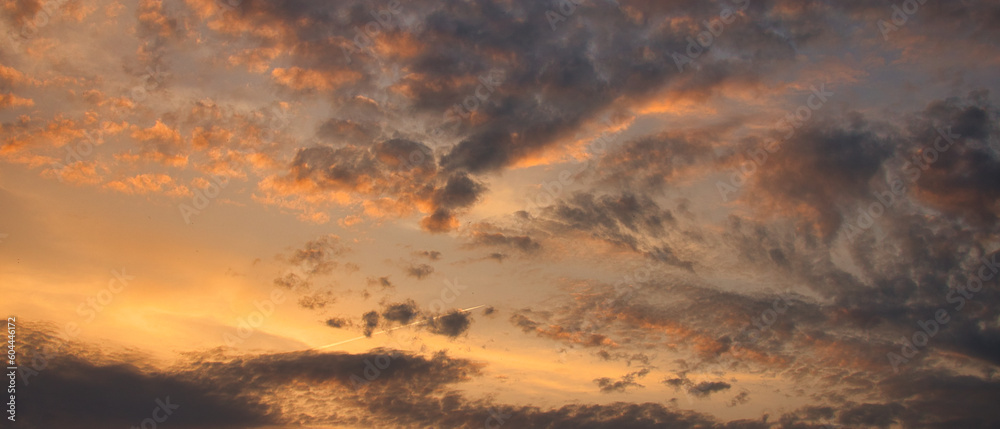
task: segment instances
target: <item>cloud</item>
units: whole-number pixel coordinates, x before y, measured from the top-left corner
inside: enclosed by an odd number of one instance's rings
[[[313,310],[325,308],[329,304],[336,302],[336,298],[329,292],[314,292],[314,293],[300,297],[298,304],[301,308]]]
[[[310,289],[312,285],[309,281],[303,279],[295,273],[288,273],[283,276],[274,279],[273,284],[278,287],[291,290],[302,291]]]
[[[810,223],[823,237],[831,237],[840,228],[844,216],[838,208],[849,202],[870,197],[869,183],[892,153],[887,136],[879,136],[863,119],[856,116],[849,121],[824,123],[816,119],[781,145],[781,149],[770,157],[756,176],[753,195],[766,198],[761,203]]]
[[[306,242],[303,248],[295,250],[287,259],[290,264],[302,267],[309,275],[319,275],[328,274],[339,266],[337,258],[351,251],[351,248],[346,245],[341,243],[340,237],[333,235],[326,235],[310,241]]]
[[[663,380],[663,383],[676,389],[686,388],[687,393],[700,398],[704,398],[709,396],[714,393],[730,389],[732,385],[728,383],[720,381],[705,381],[696,383],[687,378],[686,373],[682,373],[677,377]],[[737,403],[744,398],[733,399],[733,403]]]
[[[365,313],[362,317],[363,328],[364,330],[364,335],[367,337],[371,337],[371,336],[378,325],[380,317],[378,312],[374,311],[370,311]]]
[[[922,113],[922,117],[910,129],[913,143],[901,149],[914,162],[901,174],[910,175],[920,174],[916,181],[916,197],[934,207],[963,217],[971,221],[987,225],[995,224],[1000,208],[1000,188],[997,184],[1000,177],[1000,161],[995,152],[998,130],[995,124],[1000,117],[995,107],[988,103],[988,93],[980,92],[971,93],[968,99],[951,99],[932,102]],[[946,139],[949,130],[954,136]],[[937,149],[946,148],[943,152]]]
[[[412,253],[416,256],[424,257],[432,261],[435,261],[441,259],[442,253],[438,251],[433,251],[423,250]]]
[[[18,389],[18,418],[21,423],[36,427],[54,427],[70,425],[84,429],[136,425],[149,417],[157,399],[169,401],[180,406],[176,413],[170,416],[170,424],[180,428],[238,427],[259,427],[277,423],[277,419],[258,398],[240,393],[229,386],[205,384],[183,372],[149,371],[124,359],[120,360],[85,349],[79,344],[62,342],[46,330],[33,330],[22,324],[18,332],[27,342],[22,347],[23,356],[38,356],[43,347],[61,345],[60,352],[48,358],[45,368],[37,374],[23,371],[20,380],[27,384]]]
[[[351,326],[350,320],[343,318],[330,318],[325,321],[326,326],[333,328],[342,328],[346,327]]]
[[[392,304],[385,307],[382,313],[383,318],[390,322],[396,322],[404,325],[409,323],[420,314],[416,304],[412,299],[405,302]]]
[[[183,185],[177,185],[170,176],[163,174],[141,174],[136,176],[108,182],[103,187],[126,194],[137,194],[142,195],[154,193],[162,193],[169,196],[176,197],[183,197],[193,195],[189,188]]]
[[[728,383],[724,382],[709,382],[702,382],[692,385],[688,388],[688,392],[698,397],[706,397],[716,392],[727,390],[732,386]]]
[[[369,286],[380,286],[380,288],[385,289],[394,287],[388,276],[377,277],[379,278],[371,277],[367,278],[366,281]]]
[[[471,324],[471,315],[465,312],[454,311],[445,315],[430,319],[427,324],[428,329],[433,333],[450,337],[456,337],[467,331]]]
[[[341,200],[348,203],[363,200],[380,200],[382,203],[369,203],[364,212],[373,216],[407,216],[416,210],[429,215],[422,220],[424,229],[434,232],[447,232],[458,226],[453,215],[475,204],[486,187],[463,173],[445,174],[438,169],[431,149],[421,143],[400,139],[393,139],[372,144],[368,147],[351,145],[338,148],[327,146],[315,146],[299,150],[291,164],[287,175],[274,178],[267,191],[285,195],[328,193],[333,192]]]
[[[626,193],[618,195],[596,195],[592,193],[579,192],[544,209],[542,214],[535,222],[552,232],[579,234],[642,254],[654,260],[690,271],[694,271],[694,263],[680,257],[665,238],[670,238],[669,234],[677,222],[671,210],[664,209],[654,200],[646,195]]]
[[[416,279],[421,280],[434,272],[434,268],[432,266],[425,264],[419,264],[415,265],[412,265],[406,268],[406,274],[411,277],[418,278]]]
[[[506,248],[519,251],[525,253],[530,253],[541,249],[541,245],[530,237],[525,235],[507,235],[501,232],[491,232],[480,230],[472,232],[472,240],[468,245],[474,247],[493,247]]]
[[[639,371],[629,373],[616,380],[606,377],[595,379],[594,381],[603,393],[624,392],[630,387],[645,387],[635,382],[635,379],[642,378],[648,374],[651,371],[647,368]]]

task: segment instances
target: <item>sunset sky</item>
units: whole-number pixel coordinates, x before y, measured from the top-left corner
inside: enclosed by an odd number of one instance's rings
[[[1000,272],[1000,2],[968,0],[464,0],[0,0],[0,310],[16,320],[16,419],[3,427],[142,428],[1000,428]]]

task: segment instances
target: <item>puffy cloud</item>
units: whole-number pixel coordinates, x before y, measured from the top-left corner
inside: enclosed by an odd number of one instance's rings
[[[328,274],[339,266],[338,258],[351,251],[351,248],[342,243],[340,237],[333,235],[326,235],[310,241],[306,242],[303,248],[295,250],[288,258],[289,263],[303,268],[307,274],[314,275]]]
[[[378,143],[370,147],[348,146],[340,148],[318,146],[300,150],[291,164],[289,174],[276,180],[273,191],[290,194],[332,192],[344,195],[345,202],[355,201],[355,197],[383,201],[366,207],[366,212],[376,216],[393,215],[404,216],[416,211],[430,214],[421,221],[425,229],[434,232],[447,232],[458,226],[453,214],[473,205],[485,190],[484,186],[462,173],[444,174],[437,168],[432,150],[421,143],[398,139]]]
[[[413,300],[409,300],[401,303],[390,304],[382,311],[382,317],[388,321],[392,322],[396,322],[404,325],[409,323],[420,314],[416,304]]]
[[[471,315],[466,312],[454,311],[445,315],[429,319],[427,324],[430,331],[437,334],[452,337],[456,337],[467,331],[471,324]]]
[[[425,264],[420,264],[416,265],[412,265],[406,268],[406,272],[408,276],[416,278],[420,280],[428,276],[434,272],[434,268],[432,266]]]
[[[643,388],[643,386],[637,383],[635,379],[644,377],[650,372],[649,368],[627,374],[616,380],[605,377],[594,380],[601,392],[605,393],[618,392],[625,392],[628,388],[633,387]]]
[[[193,195],[190,189],[183,185],[177,185],[169,175],[161,174],[141,174],[136,176],[108,182],[104,185],[105,188],[127,194],[138,194],[163,193],[170,196],[180,197]]]
[[[530,237],[526,235],[508,235],[501,232],[491,232],[487,230],[474,230],[472,234],[470,246],[475,247],[483,246],[486,247],[495,247],[513,249],[525,253],[530,253],[541,249],[541,245]]]

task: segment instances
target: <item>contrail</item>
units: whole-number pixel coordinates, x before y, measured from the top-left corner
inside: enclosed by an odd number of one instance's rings
[[[404,328],[423,324],[431,320],[437,319],[446,315],[442,315],[431,318],[422,320],[408,324],[372,333],[372,336],[387,333],[396,330]],[[347,343],[362,339],[369,338],[369,337],[363,336],[357,337],[326,345],[313,348],[312,350],[320,350],[341,345]],[[465,313],[485,306],[485,304],[469,308],[457,310],[459,312]]]

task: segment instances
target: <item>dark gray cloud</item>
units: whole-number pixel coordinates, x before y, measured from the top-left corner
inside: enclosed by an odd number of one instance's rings
[[[686,169],[714,162],[716,157],[712,147],[707,144],[720,137],[711,131],[703,131],[686,134],[667,133],[630,140],[615,148],[610,149],[607,154],[599,159],[594,169],[599,183],[607,184],[617,189],[628,190],[635,192],[651,192],[661,191],[667,187],[679,176],[683,176]]]
[[[330,318],[325,321],[326,326],[333,328],[342,328],[346,327],[351,326],[350,320],[343,318],[338,318]]]
[[[336,258],[341,256],[351,251],[349,247],[343,244],[338,236],[332,235],[328,235],[306,242],[302,249],[296,249],[288,258],[289,263],[303,267],[307,273],[317,275],[328,274],[339,265]]]
[[[278,255],[278,259],[286,262],[294,269],[299,270],[299,273],[289,272],[273,280],[274,286],[302,293],[305,293],[311,289],[313,276],[327,275],[340,266],[339,257],[351,251],[349,247],[340,243],[340,238],[334,235],[326,235],[305,243],[301,249],[296,249],[289,255]],[[308,309],[314,309],[323,308],[326,304],[336,301],[328,292],[315,292],[300,297],[299,305]],[[345,268],[352,269],[357,264],[345,264]]]
[[[538,221],[552,232],[575,233],[582,233],[606,242],[644,255],[654,260],[690,271],[694,271],[694,263],[678,256],[672,248],[671,244],[659,237],[667,237],[669,231],[675,228],[677,222],[671,210],[662,208],[655,200],[644,194],[597,195],[590,193],[578,192],[565,200],[561,200],[543,210],[542,216]]]
[[[910,177],[920,174],[916,181],[916,190],[920,199],[941,210],[986,227],[995,226],[1000,207],[1000,161],[997,123],[1000,118],[996,109],[989,102],[989,92],[979,91],[971,94],[966,99],[954,98],[931,103],[911,125],[909,131],[909,144],[900,148],[900,156],[910,160],[912,165],[901,173]],[[954,135],[953,142],[942,140],[943,135]],[[938,151],[939,147],[945,147],[945,151]]]
[[[688,388],[688,392],[699,397],[706,397],[716,392],[727,390],[732,387],[729,383],[723,382],[707,382],[702,382],[692,385]]]
[[[412,427],[419,424],[453,428],[480,424],[491,415],[504,416],[505,424],[528,428],[541,428],[556,424],[568,427],[608,427],[643,428],[661,427],[662,422],[671,422],[676,427],[721,427],[710,418],[696,413],[675,411],[656,404],[572,405],[550,410],[469,400],[445,388],[479,375],[479,364],[438,353],[427,357],[387,349],[358,354],[302,352],[221,357],[210,352],[168,371],[152,370],[112,355],[101,355],[75,344],[49,357],[46,369],[28,379],[28,385],[19,389],[19,416],[26,427],[52,427],[64,425],[86,429],[136,425],[149,416],[157,398],[180,406],[169,420],[171,426],[194,429],[271,427],[292,424],[324,424],[381,427]],[[21,334],[26,341],[23,351],[31,357],[56,340],[47,330],[35,330],[21,324]],[[309,394],[312,399],[307,405],[290,399],[289,393]],[[253,375],[253,383],[247,383],[247,374]]]
[[[821,119],[815,118],[789,140],[782,143],[780,150],[770,156],[760,168],[760,172],[755,177],[755,188],[742,198],[754,199],[769,197],[776,208],[789,211],[798,209],[804,222],[815,222],[824,237],[832,237],[842,224],[844,216],[838,208],[850,202],[870,198],[869,183],[892,153],[889,136],[881,136],[858,116],[841,123],[824,123]],[[801,206],[806,206],[811,209],[806,213]]]
[[[431,274],[435,271],[433,267],[429,265],[425,264],[417,264],[415,265],[411,265],[406,268],[406,274],[411,277],[417,278],[418,280],[422,280]]]
[[[629,373],[623,376],[618,379],[614,379],[606,377],[599,378],[594,380],[594,383],[597,384],[601,392],[605,393],[618,392],[624,392],[633,387],[638,388],[645,387],[634,380],[647,376],[650,371],[649,368]]]
[[[433,315],[429,311],[421,310],[413,299],[400,302],[383,304],[382,309],[369,311],[363,314],[361,318],[361,325],[364,335],[369,337],[380,329],[386,330],[401,325],[414,324],[419,326],[413,329],[425,328],[433,334],[451,337],[457,337],[465,332],[470,328],[473,321],[470,313],[455,310],[442,315]],[[343,324],[350,327],[349,323]]]
[[[369,286],[379,286],[384,289],[394,287],[390,280],[388,276],[383,276],[377,278],[373,277],[369,277],[366,281]]]
[[[405,302],[391,304],[386,306],[382,313],[383,318],[390,322],[396,322],[402,324],[407,324],[416,318],[419,313],[416,303],[412,300],[409,300]]]
[[[677,377],[665,379],[661,382],[677,390],[684,388],[687,393],[696,397],[703,398],[707,397],[714,393],[730,389],[732,385],[722,381],[704,381],[696,383],[687,378],[686,373],[680,373]],[[733,400],[733,402],[739,402],[739,398]]]
[[[417,256],[424,257],[432,261],[435,261],[441,259],[442,253],[438,251],[433,251],[423,250],[421,251],[414,252],[414,255]]]
[[[470,314],[466,312],[454,311],[445,315],[430,319],[427,324],[428,329],[434,333],[450,337],[456,337],[467,331],[471,325],[472,319]]]
[[[481,246],[507,248],[526,253],[534,252],[541,249],[541,244],[530,237],[525,235],[509,235],[502,232],[492,232],[481,230],[473,231],[472,240],[469,245],[474,247]]]
[[[300,149],[289,166],[289,174],[278,179],[281,183],[313,192],[343,192],[356,195],[364,199],[386,198],[392,201],[391,212],[407,211],[420,204],[428,204],[432,211],[422,222],[426,230],[434,232],[446,232],[456,227],[455,214],[473,205],[486,190],[486,186],[461,172],[445,173],[440,171],[435,161],[433,151],[422,143],[400,139],[393,139],[369,145],[349,145],[341,147],[317,146]]]
[[[300,297],[297,304],[302,308],[310,310],[315,310],[324,308],[329,304],[336,302],[336,298],[329,292],[314,292],[314,293]]]
[[[367,337],[370,337],[378,326],[380,317],[379,313],[375,311],[369,311],[362,315],[362,323],[364,335]]]
[[[273,284],[278,287],[291,290],[301,291],[305,291],[311,288],[311,282],[301,278],[301,277],[294,273],[288,273],[283,276],[274,279]]]

